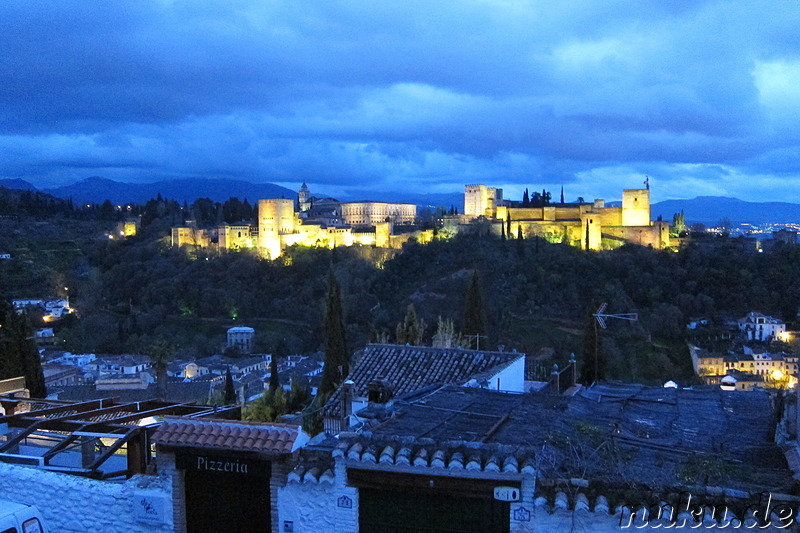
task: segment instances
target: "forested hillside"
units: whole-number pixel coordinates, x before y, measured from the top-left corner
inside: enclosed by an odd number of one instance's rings
[[[744,253],[736,240],[721,237],[695,244],[678,253],[630,246],[607,252],[588,252],[538,239],[519,240],[490,237],[479,231],[426,245],[411,243],[401,252],[365,247],[329,249],[290,248],[284,257],[271,263],[247,252],[218,254],[202,250],[190,253],[168,247],[166,231],[180,206],[160,198],[143,209],[143,230],[138,237],[122,240],[70,236],[70,253],[51,248],[59,220],[37,220],[38,232],[30,232],[25,221],[6,222],[2,245],[28,251],[14,259],[0,262],[0,277],[9,296],[54,296],[65,283],[79,315],[57,325],[63,347],[76,351],[113,352],[141,352],[160,338],[178,347],[177,354],[209,354],[220,350],[226,328],[236,324],[255,327],[260,348],[267,351],[282,339],[290,352],[311,352],[322,347],[322,318],[327,274],[332,269],[341,286],[349,348],[354,351],[372,339],[395,340],[395,330],[411,303],[426,326],[422,342],[430,343],[440,317],[453,320],[456,330],[463,329],[465,297],[472,273],[476,271],[482,290],[489,332],[480,345],[495,348],[499,345],[533,354],[555,352],[555,361],[564,362],[573,351],[581,358],[585,346],[595,342],[591,313],[604,301],[610,313],[639,313],[639,322],[608,321],[608,330],[597,332],[609,378],[657,383],[670,379],[691,381],[691,368],[686,348],[685,325],[691,318],[736,318],[753,309],[794,322],[800,303],[800,246],[779,246],[765,253]],[[20,286],[39,287],[44,294],[14,294]]]

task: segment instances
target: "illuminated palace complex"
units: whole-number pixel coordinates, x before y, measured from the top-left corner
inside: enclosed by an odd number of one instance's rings
[[[540,236],[552,241],[566,242],[584,249],[598,250],[615,247],[629,242],[659,249],[670,247],[669,223],[664,221],[650,221],[650,188],[623,190],[621,206],[606,206],[605,201],[600,199],[589,202],[566,203],[562,202],[530,202],[527,206],[521,203],[503,200],[503,190],[480,185],[466,185],[463,219],[470,220],[483,216],[493,222],[499,232],[500,225],[505,224],[509,237],[516,237],[520,231],[525,237]]]
[[[277,258],[286,247],[293,245],[332,247],[338,246],[365,245],[390,248],[399,248],[412,237],[421,242],[427,242],[433,238],[433,230],[419,231],[414,225],[417,220],[417,209],[415,204],[364,201],[360,202],[339,202],[330,198],[312,198],[305,182],[299,191],[297,200],[287,199],[262,199],[258,201],[258,219],[256,225],[244,222],[237,224],[223,224],[214,229],[201,229],[190,225],[172,228],[172,245],[177,246],[190,245],[202,247],[216,246],[221,250],[257,249],[262,256],[271,259]]]
[[[287,246],[296,245],[332,247],[337,246],[366,245],[398,249],[411,238],[423,243],[433,239],[433,230],[417,230],[417,207],[412,204],[384,202],[339,202],[330,198],[312,198],[304,182],[296,199],[263,199],[258,201],[258,223],[223,224],[213,229],[203,229],[190,225],[172,228],[172,245],[177,246],[189,245],[203,247],[215,246],[222,250],[257,249],[262,256],[271,259],[277,258]],[[464,214],[444,217],[445,235],[469,229],[476,220],[486,220],[495,234],[506,230],[510,238],[521,234],[525,237],[539,236],[555,242],[565,242],[583,249],[598,250],[633,243],[660,249],[671,247],[668,222],[650,220],[650,188],[624,190],[621,206],[606,206],[603,200],[569,203],[532,202],[526,203],[504,200],[502,190],[481,185],[467,185],[465,189]]]

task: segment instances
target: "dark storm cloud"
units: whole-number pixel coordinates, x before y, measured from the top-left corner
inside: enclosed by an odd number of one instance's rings
[[[774,199],[781,182],[795,184],[798,178],[800,51],[800,3],[793,1],[597,2],[593,0],[540,1],[370,2],[356,0],[295,2],[251,1],[27,2],[12,0],[0,4],[0,175],[26,178],[40,185],[72,181],[97,173],[113,179],[146,181],[178,176],[225,176],[263,181],[300,182],[351,190],[418,188],[458,191],[465,182],[484,182],[516,189],[571,183],[580,194],[613,197],[622,187],[637,187],[645,174],[651,176],[661,198],[709,193],[762,195]]]

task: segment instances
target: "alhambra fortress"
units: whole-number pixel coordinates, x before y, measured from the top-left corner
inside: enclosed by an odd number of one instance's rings
[[[172,246],[216,247],[220,250],[256,249],[262,257],[273,259],[279,257],[285,248],[292,245],[331,247],[364,245],[388,248],[401,248],[404,243],[412,239],[422,243],[431,242],[436,232],[432,229],[420,229],[417,225],[418,219],[417,206],[413,204],[369,201],[341,202],[331,198],[312,197],[304,182],[295,199],[275,198],[258,200],[258,223],[221,224],[216,228],[199,228],[191,222],[172,229]],[[477,185],[465,185],[463,214],[444,215],[436,222],[444,236],[474,230],[483,225],[493,234],[517,238],[541,237],[553,242],[564,242],[583,249],[600,250],[631,243],[662,249],[671,246],[668,221],[651,221],[649,188],[623,190],[621,206],[606,206],[604,199],[567,203],[557,202],[547,200],[519,201],[503,200],[503,189]]]

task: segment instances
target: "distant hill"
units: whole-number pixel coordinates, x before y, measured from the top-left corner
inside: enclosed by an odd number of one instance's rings
[[[728,197],[703,196],[688,200],[669,200],[652,204],[651,214],[654,219],[660,215],[667,221],[671,221],[674,214],[683,211],[688,224],[699,222],[708,225],[713,225],[724,219],[728,219],[735,224],[744,223],[759,224],[800,222],[800,204],[781,202],[750,202]]]
[[[98,177],[90,177],[70,185],[56,188],[46,189],[44,191],[61,198],[72,198],[75,203],[99,203],[109,199],[113,204],[143,203],[159,194],[163,197],[179,201],[193,202],[196,198],[207,198],[221,202],[231,197],[248,200],[252,203],[261,198],[294,198],[297,192],[271,183],[252,183],[240,180],[191,178],[170,180],[144,184],[136,184],[120,182]]]
[[[453,205],[460,213],[463,209],[464,203],[464,193],[459,193],[417,194],[410,192],[384,192],[382,193],[369,193],[357,198],[338,198],[341,200],[367,200],[416,204],[421,207],[437,207],[441,206],[448,209]]]
[[[57,197],[67,199],[72,198],[75,203],[100,203],[108,199],[114,204],[143,203],[161,193],[162,197],[190,203],[198,198],[210,198],[215,201],[224,201],[232,197],[243,199],[247,198],[251,203],[263,198],[296,198],[297,191],[269,183],[254,183],[241,180],[193,178],[168,180],[144,184],[126,183],[95,176],[84,179],[70,185],[41,190]],[[454,205],[460,212],[463,208],[463,193],[428,194],[408,192],[381,192],[349,197],[343,196],[337,199],[344,201],[366,200],[411,203],[421,206],[442,206],[449,208]],[[18,180],[0,180],[0,185],[9,189],[36,190],[34,186],[26,181]]]
[[[28,182],[24,180],[18,178],[16,179],[0,179],[0,187],[3,187],[7,189],[18,190],[37,190],[35,186]]]

